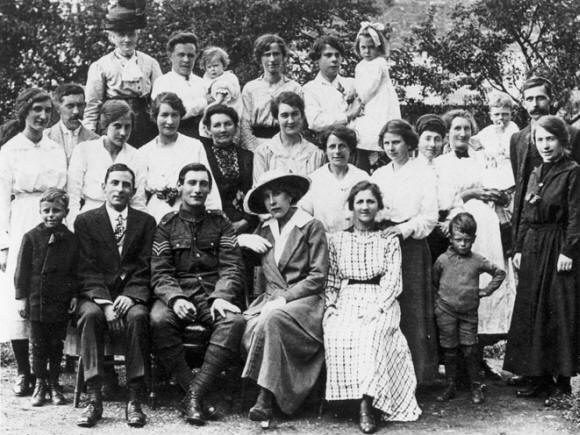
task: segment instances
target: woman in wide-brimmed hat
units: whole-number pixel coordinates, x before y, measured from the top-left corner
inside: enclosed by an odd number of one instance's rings
[[[317,381],[324,362],[322,323],[324,305],[323,292],[328,270],[328,249],[324,228],[321,223],[294,205],[308,190],[309,180],[305,177],[279,170],[263,173],[255,188],[249,191],[245,200],[247,210],[256,214],[269,213],[271,217],[262,223],[253,235],[241,235],[237,238],[241,246],[262,255],[263,288],[257,289],[260,294],[245,313],[247,324],[242,343],[248,355],[242,376],[254,380],[261,388],[256,404],[251,408],[249,416],[253,421],[266,421],[271,418],[274,399],[283,413],[290,414],[299,408]]]
[[[148,115],[149,103],[153,82],[162,74],[158,61],[148,55],[136,50],[137,43],[140,29],[146,28],[145,0],[120,0],[110,3],[105,20],[104,27],[108,34],[109,41],[115,46],[114,50],[90,65],[87,78],[86,88],[87,106],[85,112],[85,121],[88,128],[96,131],[101,105],[108,99],[121,99],[126,101],[131,107],[135,115],[135,123],[132,134],[127,142],[137,148],[153,139],[156,134],[156,127]]]

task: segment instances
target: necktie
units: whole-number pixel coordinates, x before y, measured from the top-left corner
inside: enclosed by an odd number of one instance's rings
[[[125,234],[126,229],[125,225],[125,221],[122,215],[120,213],[117,217],[115,226],[114,231],[114,235],[117,245],[120,245],[122,241]]]

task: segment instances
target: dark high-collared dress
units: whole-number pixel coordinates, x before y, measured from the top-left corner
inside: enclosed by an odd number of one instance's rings
[[[526,192],[515,251],[521,253],[521,261],[515,306],[508,337],[504,367],[507,371],[528,376],[561,375],[571,377],[579,372],[580,336],[580,166],[567,157],[551,164],[543,164],[532,171]],[[557,272],[557,263],[560,253],[574,260],[572,270],[567,272]]]

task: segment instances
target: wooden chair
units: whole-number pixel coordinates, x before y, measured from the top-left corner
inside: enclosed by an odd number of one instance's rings
[[[77,362],[73,402],[75,408],[79,406],[81,395],[85,390],[85,385],[83,361],[81,354],[81,341],[80,332],[76,326],[69,322],[66,339],[65,340],[63,353],[66,355],[77,357]],[[110,358],[105,358],[105,364],[120,365],[124,365],[124,361],[125,343],[123,337],[112,337],[108,334],[105,334],[105,356]],[[122,359],[117,359],[118,356],[122,356]]]

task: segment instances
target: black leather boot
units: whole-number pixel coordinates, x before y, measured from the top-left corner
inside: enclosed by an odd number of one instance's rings
[[[47,384],[45,379],[40,379],[40,378],[36,380],[35,387],[32,396],[31,401],[31,405],[37,407],[42,406],[46,401],[46,395],[48,390]]]
[[[142,381],[137,382],[135,381],[130,381],[129,386],[129,399],[126,405],[126,416],[127,424],[132,427],[143,427],[146,422],[146,416],[143,412],[141,407],[140,394],[143,389]]]
[[[207,418],[204,411],[203,404],[200,394],[192,387],[188,391],[183,401],[183,415],[187,422],[196,425],[200,426],[205,425]]]
[[[51,383],[50,389],[51,399],[53,404],[56,405],[63,405],[67,403],[67,401],[65,397],[64,396],[63,391],[61,385],[57,382],[55,383]]]
[[[100,381],[93,381],[88,383],[87,387],[89,398],[88,403],[77,420],[77,425],[81,427],[92,427],[102,418],[103,408],[101,390],[101,385]]]
[[[273,394],[268,390],[264,388],[260,388],[260,391],[256,403],[252,407],[249,412],[249,419],[253,421],[267,421],[271,419],[273,411]]]

